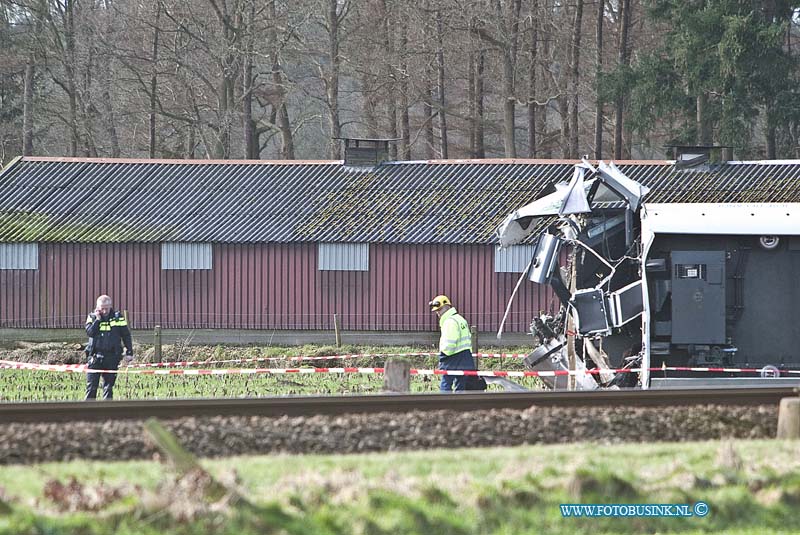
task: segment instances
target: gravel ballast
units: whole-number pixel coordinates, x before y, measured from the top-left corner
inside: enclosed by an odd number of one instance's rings
[[[296,453],[348,453],[437,448],[504,446],[588,441],[606,443],[708,440],[726,438],[774,438],[777,425],[777,405],[739,407],[711,405],[698,407],[585,408],[535,407],[522,411],[509,409],[467,412],[443,411],[300,417],[190,417],[165,421],[166,425],[190,451],[202,457],[213,457],[281,452]],[[37,424],[13,423],[4,425],[0,431],[0,464],[11,464],[74,460],[123,460],[151,458],[157,451],[146,438],[141,421],[111,421]]]

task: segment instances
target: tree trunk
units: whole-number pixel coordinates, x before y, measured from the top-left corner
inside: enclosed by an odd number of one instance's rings
[[[160,31],[159,25],[161,10],[161,0],[156,0],[156,9],[155,13],[151,59],[152,65],[150,84],[150,99],[149,122],[149,156],[151,159],[155,158],[156,150],[156,124],[157,102],[157,81],[158,59]]]
[[[696,97],[696,140],[699,145],[706,145],[710,144],[711,138],[708,118],[706,109],[708,100],[708,95],[703,91]]]
[[[432,90],[429,83],[427,81],[425,84],[423,96],[423,110],[425,138],[425,153],[427,159],[436,159],[435,146],[435,138],[433,124],[434,119],[433,106]]]
[[[571,51],[571,92],[570,121],[569,152],[569,157],[574,158],[579,158],[579,106],[580,56],[581,36],[583,8],[583,0],[577,0],[574,22]]]
[[[504,55],[504,60],[503,64],[504,68],[504,82],[503,86],[504,90],[504,144],[505,156],[508,158],[516,158],[515,127],[515,104],[513,74],[513,65],[510,58],[510,53],[506,52]]]
[[[259,150],[255,124],[253,120],[252,108],[253,72],[253,64],[252,53],[249,49],[246,54],[244,67],[242,84],[243,88],[242,103],[242,122],[245,148],[244,155],[245,159],[258,159],[258,154]]]
[[[475,86],[475,71],[476,67],[475,54],[474,50],[469,53],[468,68],[467,91],[469,138],[469,154],[471,158],[475,158],[476,146],[476,125]]]
[[[329,30],[328,52],[330,69],[328,75],[323,77],[325,82],[327,103],[329,114],[330,137],[329,153],[330,159],[337,160],[341,159],[341,133],[341,124],[339,106],[339,81],[341,61],[339,50],[339,29],[340,21],[338,9],[339,0],[328,0],[327,8],[327,22]]]
[[[96,48],[94,42],[90,39],[88,43],[86,57],[87,63],[83,72],[83,85],[82,90],[78,92],[77,97],[79,108],[82,127],[84,147],[84,154],[88,157],[98,157],[97,147],[94,138],[94,131],[92,118],[87,107],[87,102],[90,106],[93,101],[91,92],[92,86],[92,74],[96,68],[94,68]]]
[[[34,90],[33,90],[35,75],[35,57],[32,52],[27,58],[24,75],[23,117],[23,156],[29,156],[33,154],[33,133],[34,129],[33,122],[33,98]]]
[[[196,133],[194,125],[190,124],[187,128],[188,132],[186,139],[186,149],[184,159],[196,159]]]
[[[483,49],[479,52],[476,64],[476,72],[475,81],[476,85],[475,92],[475,157],[481,159],[486,157],[485,144],[484,122],[485,78],[485,52]]]
[[[24,156],[33,155],[34,125],[34,87],[39,47],[36,43],[41,42],[44,22],[47,16],[47,5],[46,0],[38,0],[30,7],[34,19],[33,32],[34,41],[26,58],[26,62],[23,83],[23,118],[22,147]]]
[[[275,0],[270,0],[268,7],[269,9],[269,16],[271,23],[268,37],[272,58],[272,79],[277,95],[275,102],[273,106],[276,110],[276,118],[277,126],[281,136],[281,159],[294,159],[294,149],[293,136],[285,96],[286,94],[279,57],[279,46],[276,27],[278,23],[276,13]]]
[[[537,153],[539,157],[547,159],[552,158],[552,143],[546,138],[547,130],[547,125],[548,105],[540,106],[536,117],[537,123],[536,129],[540,134]],[[550,39],[544,38],[543,43],[542,57],[546,61],[550,56]],[[542,93],[547,94],[549,89],[549,78],[542,76]]]
[[[379,137],[378,128],[378,104],[376,100],[376,92],[368,75],[365,74],[362,78],[362,86],[364,89],[364,93],[362,101],[363,112],[363,118],[367,131],[368,137],[373,138]]]
[[[423,125],[425,145],[425,157],[428,159],[433,159],[436,157],[435,150],[435,139],[433,123],[434,119],[432,89],[430,79],[430,69],[426,67],[423,81],[422,94],[423,120]]]
[[[228,96],[229,84],[227,77],[223,74],[219,82],[217,99],[219,123],[216,127],[216,138],[214,142],[214,148],[213,159],[225,159],[229,157],[230,153],[230,128],[227,120],[229,112],[229,100]]]
[[[105,114],[105,124],[109,142],[111,146],[111,157],[118,158],[121,156],[121,151],[116,126],[116,121],[111,94],[111,87],[112,73],[109,66],[109,72],[107,78],[104,83],[102,98]]]
[[[618,44],[618,63],[619,67],[623,67],[627,65],[628,61],[628,37],[631,15],[631,0],[620,0],[620,15],[619,19],[621,25]],[[624,93],[620,92],[615,101],[614,149],[614,159],[621,159],[623,152],[623,115],[625,103]]]
[[[410,130],[409,104],[408,97],[408,83],[405,79],[401,84],[401,120],[400,143],[400,159],[405,160],[411,159]]]
[[[561,133],[562,157],[567,159],[571,157],[570,146],[570,141],[569,108],[569,104],[567,96],[565,95],[558,98],[559,113],[561,120]]]
[[[244,49],[244,63],[242,73],[242,124],[244,139],[244,159],[259,159],[260,153],[259,140],[256,123],[253,119],[252,107],[253,101],[254,63],[254,43],[255,39],[254,30],[255,4],[251,2],[247,15],[247,34]]]
[[[515,121],[515,104],[516,100],[515,89],[515,68],[517,56],[517,38],[521,5],[521,0],[514,0],[508,3],[508,15],[498,12],[499,19],[507,21],[503,24],[506,41],[506,45],[503,51],[503,80],[504,102],[504,141],[505,157],[510,158],[516,158]],[[497,2],[497,11],[501,10]]]
[[[423,23],[422,34],[423,32],[421,47],[423,60],[425,64],[422,83],[422,99],[424,124],[423,124],[425,144],[425,156],[428,160],[436,158],[435,145],[434,127],[433,122],[434,118],[432,70],[428,60],[429,56],[429,43],[432,41],[430,25],[426,19]],[[429,0],[423,1],[423,11],[429,12]]]
[[[387,7],[386,0],[381,1],[383,13],[383,36],[386,62],[384,66],[387,95],[386,103],[387,107],[387,120],[389,137],[395,140],[398,136],[397,125],[398,122],[397,115],[396,89],[393,62],[395,55],[393,48],[391,30],[392,25],[391,14]],[[395,143],[390,143],[389,148],[389,157],[393,160],[397,160],[397,147]]]
[[[398,135],[397,122],[398,124],[397,111],[397,106],[395,98],[394,91],[391,91],[387,103],[387,109],[389,129],[389,137],[392,139],[397,139]],[[389,156],[392,161],[397,160],[397,146],[395,142],[389,143]]]
[[[74,0],[67,0],[64,4],[64,28],[65,50],[64,61],[65,73],[67,77],[67,90],[69,102],[69,112],[68,119],[70,127],[70,155],[75,158],[77,155],[79,139],[77,91],[75,76],[76,60],[74,42],[74,20],[73,16],[74,4]]]
[[[768,160],[772,160],[776,159],[777,150],[776,149],[776,129],[775,125],[768,120],[766,127],[765,138],[766,136],[766,157]]]
[[[536,158],[537,154],[537,106],[536,102],[537,86],[538,40],[539,27],[538,16],[538,4],[537,0],[532,0],[530,7],[530,18],[531,22],[529,48],[529,57],[528,72],[529,76],[528,93],[527,119],[528,139],[528,158]]]
[[[400,84],[400,115],[401,119],[400,138],[400,159],[407,160],[411,159],[410,134],[409,99],[409,82],[408,65],[406,60],[408,53],[408,24],[405,18],[401,16],[401,30],[400,53],[404,59],[401,63]]]
[[[295,159],[293,136],[287,107],[284,101],[280,106],[278,110],[278,125],[281,135],[281,159],[290,160]]]
[[[439,123],[441,144],[441,156],[444,160],[448,158],[448,136],[446,115],[445,82],[444,48],[443,39],[443,27],[441,10],[437,10],[436,16],[437,34],[437,50],[436,54],[437,66],[437,82]]]
[[[599,161],[602,157],[603,133],[603,103],[600,97],[599,82],[602,75],[603,39],[603,27],[605,4],[605,0],[598,0],[597,4],[596,29],[596,73],[595,77],[596,105],[594,135],[594,143],[595,147],[594,156]]]

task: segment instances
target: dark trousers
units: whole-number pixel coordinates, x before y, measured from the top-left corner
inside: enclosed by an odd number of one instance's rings
[[[96,399],[101,376],[103,380],[103,399],[109,400],[113,399],[113,389],[117,376],[115,373],[103,373],[89,372],[87,375],[85,400]],[[105,357],[97,355],[100,359],[96,360],[90,358],[89,368],[93,369],[114,370],[118,369],[119,363],[121,357],[117,355],[106,355]]]
[[[450,356],[446,356],[440,353],[439,360],[439,369],[444,370],[477,370],[471,350],[465,350]],[[456,391],[462,391],[466,390],[469,377],[463,376],[441,375],[440,391],[445,392],[451,392],[454,387]]]
[[[87,373],[86,394],[85,400],[96,399],[100,380],[102,375],[103,383],[103,399],[113,399],[113,387],[116,380],[117,374],[111,373]]]

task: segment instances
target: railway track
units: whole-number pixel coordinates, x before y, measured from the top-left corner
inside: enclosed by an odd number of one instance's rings
[[[470,411],[496,409],[526,409],[532,406],[587,407],[643,407],[666,406],[721,405],[747,406],[777,404],[784,397],[797,396],[800,389],[793,387],[761,387],[757,388],[727,388],[574,392],[519,392],[443,394],[390,394],[361,396],[283,397],[236,399],[199,399],[75,402],[0,403],[0,422],[70,422],[157,418],[170,419],[193,416],[264,416],[268,417],[357,414],[362,413],[399,412],[443,410]]]

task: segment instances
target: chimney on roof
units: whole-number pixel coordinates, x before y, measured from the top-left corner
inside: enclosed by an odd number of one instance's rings
[[[712,164],[717,165],[724,163],[732,159],[732,147],[728,146],[710,145],[667,145],[667,148],[672,150],[672,155],[675,162],[675,166],[680,169],[708,169]]]
[[[397,141],[396,139],[349,138],[336,138],[343,140],[345,149],[344,154],[344,165],[352,167],[374,167],[386,161],[390,161],[390,143]]]

